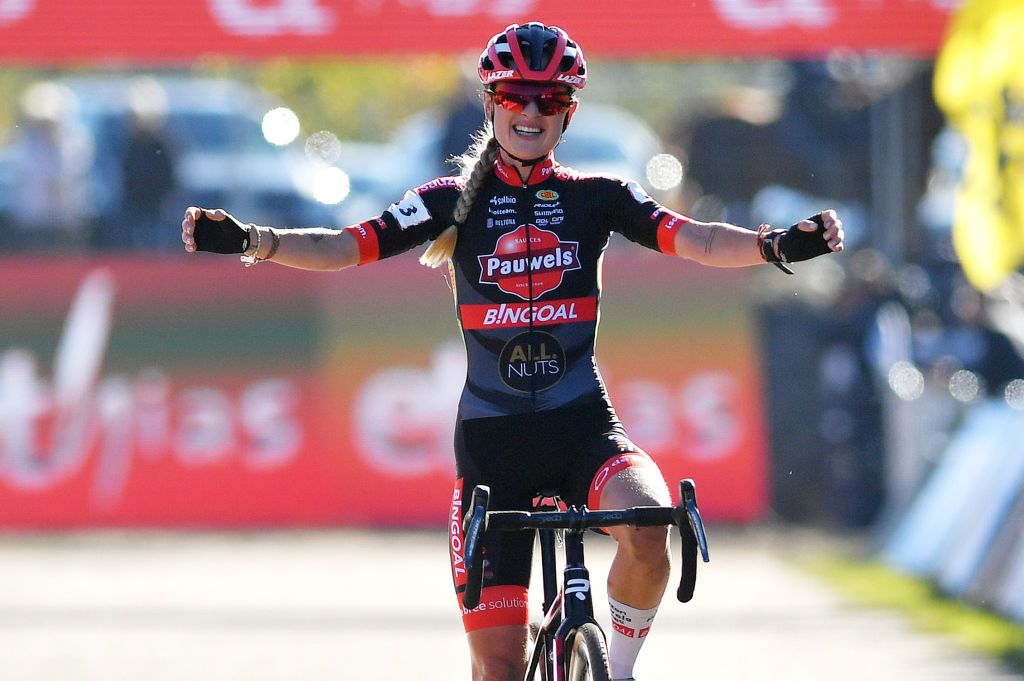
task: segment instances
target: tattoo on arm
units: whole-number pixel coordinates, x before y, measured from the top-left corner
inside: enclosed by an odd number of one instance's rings
[[[705,242],[704,249],[705,254],[709,254],[711,252],[712,244],[714,240],[717,231],[714,227],[708,228],[708,234]]]

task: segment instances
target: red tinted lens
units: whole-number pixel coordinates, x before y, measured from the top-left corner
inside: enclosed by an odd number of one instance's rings
[[[495,103],[508,110],[520,114],[532,100],[536,103],[539,113],[544,116],[566,113],[571,105],[573,97],[564,91],[548,92],[531,94],[503,91],[495,91],[493,94]]]
[[[542,115],[547,116],[565,113],[570,107],[572,100],[570,95],[560,92],[558,93],[546,93],[541,95],[536,98],[538,109]]]
[[[532,96],[515,93],[496,91],[493,95],[495,103],[503,108],[516,113],[522,112],[531,100]]]

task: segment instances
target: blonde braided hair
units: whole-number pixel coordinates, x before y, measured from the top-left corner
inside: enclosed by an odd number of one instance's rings
[[[420,264],[435,268],[450,260],[454,253],[457,241],[459,227],[465,223],[474,202],[484,181],[492,170],[499,151],[499,146],[493,134],[492,126],[488,123],[474,135],[473,142],[465,154],[453,160],[460,167],[462,176],[468,178],[465,185],[459,196],[453,211],[452,222],[430,245],[420,257]]]

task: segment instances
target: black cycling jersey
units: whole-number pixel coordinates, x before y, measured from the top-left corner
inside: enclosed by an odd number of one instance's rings
[[[605,176],[585,175],[555,163],[551,155],[523,182],[515,169],[498,161],[482,187],[460,232],[451,265],[456,307],[467,350],[468,376],[460,403],[460,420],[547,410],[608,399],[594,356],[595,338],[599,314],[601,260],[613,230],[651,249],[674,254],[674,236],[686,218],[659,205],[636,183]],[[464,179],[444,176],[410,191],[378,217],[348,228],[358,239],[361,264],[393,256],[437,237],[449,224]]]

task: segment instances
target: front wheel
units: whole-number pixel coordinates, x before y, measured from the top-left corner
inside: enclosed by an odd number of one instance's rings
[[[569,681],[610,681],[610,674],[606,646],[604,636],[596,624],[592,623],[586,623],[576,630],[572,645],[572,654],[569,662],[568,677]]]

